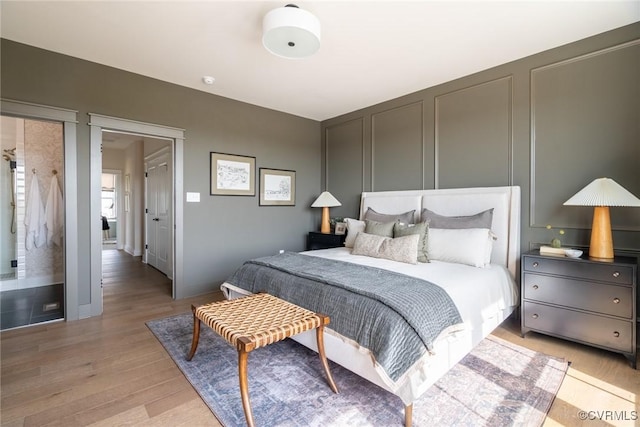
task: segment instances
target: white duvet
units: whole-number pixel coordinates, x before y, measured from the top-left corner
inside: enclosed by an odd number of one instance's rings
[[[305,255],[315,256],[381,268],[397,272],[429,281],[442,287],[450,296],[458,308],[466,329],[474,332],[473,340],[481,339],[487,334],[480,327],[485,322],[513,306],[517,305],[519,301],[519,295],[517,286],[506,268],[498,265],[491,265],[485,268],[474,267],[466,265],[435,261],[428,263],[409,264],[383,259],[351,254],[349,248],[335,248],[304,252]]]
[[[413,402],[433,383],[491,332],[498,325],[509,316],[519,301],[518,289],[508,270],[504,267],[493,264],[485,268],[474,267],[466,265],[435,261],[429,263],[407,264],[394,261],[351,254],[349,248],[340,248],[302,252],[306,255],[321,257],[385,269],[423,279],[439,285],[449,294],[459,311],[464,323],[464,331],[443,337],[435,343],[435,354],[427,354],[419,361],[398,381],[392,381],[376,363],[371,365],[372,358],[369,352],[356,343],[337,334],[328,327],[325,336],[325,345],[327,357],[399,396],[407,404]],[[227,298],[247,292],[225,282],[221,287]],[[309,347],[315,349],[315,338],[308,334],[302,334],[293,338]],[[347,350],[352,347],[353,353]]]

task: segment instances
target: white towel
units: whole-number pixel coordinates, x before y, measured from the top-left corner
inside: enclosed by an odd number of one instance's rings
[[[46,239],[48,247],[54,244],[58,246],[62,246],[63,222],[63,201],[61,192],[56,175],[53,175],[47,200],[45,210],[45,214],[47,230],[47,235]]]
[[[27,202],[25,219],[26,233],[26,249],[29,251],[35,247],[39,247],[46,243],[46,239],[45,216],[44,209],[41,198],[37,176],[34,174],[32,178],[31,186]]]

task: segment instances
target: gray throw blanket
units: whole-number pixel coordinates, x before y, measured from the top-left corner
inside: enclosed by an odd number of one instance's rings
[[[377,361],[393,381],[397,381],[427,350],[432,350],[434,340],[446,329],[462,322],[458,311],[448,294],[439,286],[420,279],[382,269],[295,253],[287,253],[248,261],[226,281],[231,284],[254,293],[264,291],[315,312],[328,315],[331,320],[329,327],[342,335],[355,341],[372,352]]]

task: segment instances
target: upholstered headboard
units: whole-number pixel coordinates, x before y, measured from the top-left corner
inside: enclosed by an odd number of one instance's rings
[[[508,268],[514,278],[516,273],[516,263],[520,255],[520,187],[516,186],[490,187],[423,190],[371,192],[363,192],[361,196],[360,215],[360,220],[369,207],[380,213],[391,214],[402,213],[414,209],[416,222],[420,221],[420,213],[424,207],[440,215],[453,216],[463,216],[472,215],[488,209],[493,208],[492,232],[498,237],[493,246],[491,262],[502,265]]]

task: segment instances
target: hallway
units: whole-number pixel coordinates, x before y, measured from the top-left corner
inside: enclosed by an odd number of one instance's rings
[[[104,245],[102,253],[103,293],[104,311],[105,315],[113,313],[122,309],[122,303],[129,307],[131,298],[146,297],[154,300],[167,298],[171,299],[172,281],[156,269],[142,262],[141,257],[135,257],[122,250],[116,250],[114,245]]]

